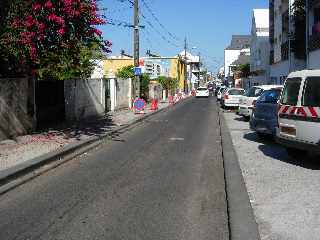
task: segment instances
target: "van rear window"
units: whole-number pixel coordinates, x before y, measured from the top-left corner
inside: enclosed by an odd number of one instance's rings
[[[306,80],[305,84],[305,88],[302,100],[302,104],[303,106],[320,107],[320,77],[308,77]]]
[[[297,104],[300,87],[302,79],[300,78],[289,78],[291,79],[287,79],[286,84],[285,84],[281,100],[281,103],[285,105],[295,105]]]

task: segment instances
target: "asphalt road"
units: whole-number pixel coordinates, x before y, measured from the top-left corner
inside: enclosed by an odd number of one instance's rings
[[[250,199],[259,228],[260,235],[262,240],[311,240],[320,239],[320,164],[319,157],[304,156],[293,159],[288,156],[285,149],[271,139],[262,139],[249,129],[249,123],[242,118],[232,113],[223,113],[231,133],[234,146],[238,156],[243,176],[245,180]]]
[[[223,165],[220,140],[217,109],[214,98],[207,99],[192,99],[169,110],[153,116],[140,125],[126,132],[115,135],[100,148],[67,163],[5,194],[0,197],[0,240],[10,239],[21,240],[41,239],[46,240],[56,239],[71,240],[119,239],[159,240],[188,239],[192,240],[213,239],[229,239],[227,209]]]

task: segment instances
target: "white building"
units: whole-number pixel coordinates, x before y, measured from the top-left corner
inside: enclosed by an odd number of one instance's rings
[[[320,2],[318,1],[309,1],[309,9],[308,13],[309,19],[309,26],[308,33],[309,37],[308,46],[309,51],[308,54],[308,68],[311,69],[320,69]]]
[[[251,37],[250,62],[250,70],[252,75],[249,80],[250,86],[255,85],[260,85],[267,84],[271,81],[269,80],[270,72],[270,67],[269,63],[270,59],[270,54],[269,31],[269,9],[254,9],[252,19]]]
[[[229,82],[233,76],[232,67],[233,67],[232,63],[234,63],[239,57],[241,53],[243,54],[250,55],[250,40],[251,36],[247,35],[233,35],[232,38],[231,43],[224,51],[224,71],[225,77]]]
[[[271,48],[270,55],[270,79],[271,83],[276,84],[282,84],[290,72],[304,69],[306,66],[304,57],[302,57],[292,51],[293,45],[297,46],[301,45],[297,39],[295,28],[295,22],[293,14],[294,9],[293,4],[295,0],[270,0],[270,8],[269,6],[270,14],[270,36],[269,36]],[[289,32],[291,32],[292,38],[289,38]],[[289,4],[290,3],[291,7],[289,10]],[[297,36],[304,38],[303,34],[302,36]],[[295,38],[295,41],[291,40]]]
[[[192,55],[192,54],[188,52],[182,51],[179,55],[183,58],[187,57],[186,58],[187,64],[187,81],[189,86],[191,83],[191,87],[192,89],[196,88],[200,80],[200,56]]]

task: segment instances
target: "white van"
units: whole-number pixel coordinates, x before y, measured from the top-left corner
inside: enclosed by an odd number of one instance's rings
[[[286,147],[289,154],[294,155],[305,152],[311,152],[316,154],[320,153],[320,70],[304,70],[302,71],[294,72],[289,75],[287,79],[279,101],[279,106],[278,117],[279,127],[277,131],[277,141]]]

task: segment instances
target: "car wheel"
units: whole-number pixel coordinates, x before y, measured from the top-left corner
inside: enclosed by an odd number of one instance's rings
[[[286,150],[288,154],[290,157],[295,159],[303,156],[307,153],[306,151],[294,148],[286,148]]]
[[[250,116],[243,116],[244,120],[248,122],[250,120]]]

